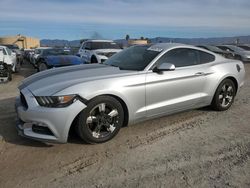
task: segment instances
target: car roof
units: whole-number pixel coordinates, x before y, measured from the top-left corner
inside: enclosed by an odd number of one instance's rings
[[[164,50],[166,50],[177,47],[188,48],[197,48],[197,47],[190,45],[178,43],[157,43],[155,44],[154,44],[150,47],[153,48],[158,48]]]

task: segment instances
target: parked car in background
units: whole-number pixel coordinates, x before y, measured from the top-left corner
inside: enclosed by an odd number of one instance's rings
[[[49,49],[43,49],[39,56],[38,55],[35,66],[37,67],[38,71],[43,71],[52,68],[66,66],[83,64],[84,62],[81,58],[75,55],[72,55],[70,50],[68,49],[62,49],[53,48]]]
[[[23,60],[22,52],[20,48],[15,44],[6,44],[2,45],[5,46],[11,50],[14,56],[15,53],[16,57],[16,61],[21,64]]]
[[[83,43],[82,44],[80,48],[78,53],[83,60],[87,63],[102,63],[116,53],[121,51],[121,49],[114,41],[108,40],[88,40]]]
[[[223,50],[224,50],[234,53],[234,57],[239,60],[246,62],[250,61],[250,51],[247,51],[242,48],[232,45],[218,45],[217,47]]]
[[[11,51],[8,47],[4,46],[0,46],[0,50],[3,52],[4,58],[4,62],[9,65],[11,70],[13,71],[11,72],[19,72],[21,67],[20,68],[20,64],[21,63],[17,62],[16,58],[16,54]]]
[[[69,130],[74,128],[82,139],[89,143],[99,143],[107,141],[113,138],[118,132],[122,126],[140,121],[158,117],[190,109],[203,107],[211,105],[213,109],[220,111],[228,110],[232,104],[237,93],[244,82],[245,71],[243,62],[237,60],[227,59],[215,53],[195,47],[187,45],[171,43],[160,43],[152,45],[142,45],[130,47],[114,55],[102,64],[88,64],[80,66],[65,67],[46,71],[39,73],[25,79],[19,87],[20,95],[16,101],[16,108],[18,116],[20,120],[17,126],[20,134],[26,137],[46,141],[63,142],[67,142]]]
[[[221,49],[215,46],[209,45],[200,45],[196,46],[213,52],[217,54],[219,54],[225,57],[225,58],[234,59],[234,54],[231,52],[224,50]]]
[[[51,47],[38,47],[40,48],[36,48],[33,54],[31,54],[30,59],[31,64],[35,67],[36,67],[37,61],[38,58],[41,53],[42,55],[43,50],[47,49],[51,49]]]
[[[250,51],[250,44],[241,44],[237,46],[247,51]]]
[[[33,49],[24,49],[23,52],[23,58],[28,61],[30,61],[31,57],[34,53],[35,50]]]
[[[12,79],[12,72],[11,68],[12,68],[10,64],[9,66],[6,62],[5,63],[3,50],[4,49],[0,48],[0,83],[2,82],[11,81]]]

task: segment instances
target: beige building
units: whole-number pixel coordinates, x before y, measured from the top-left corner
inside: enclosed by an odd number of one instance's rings
[[[144,39],[129,39],[128,42],[129,47],[130,46],[137,45],[141,45],[148,44],[148,40]]]
[[[0,37],[0,44],[7,44],[5,45],[10,44],[15,44],[19,46],[19,48],[24,49],[30,49],[40,47],[40,40],[36,38],[28,37],[29,36],[15,35],[17,36],[12,36]]]

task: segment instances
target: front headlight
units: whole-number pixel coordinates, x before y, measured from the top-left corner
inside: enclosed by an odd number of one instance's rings
[[[52,107],[50,108],[56,107],[61,108],[59,107],[64,107],[68,106],[73,103],[76,99],[77,95],[66,95],[64,96],[37,96],[35,97],[39,105],[45,107]]]
[[[96,53],[97,55],[106,56],[106,54],[102,52],[98,52]]]

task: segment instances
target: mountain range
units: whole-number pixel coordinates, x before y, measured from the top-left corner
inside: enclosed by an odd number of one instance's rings
[[[161,43],[168,42],[172,42],[188,44],[196,45],[205,44],[215,44],[213,45],[220,44],[231,44],[235,43],[250,44],[250,34],[249,36],[245,36],[227,37],[207,38],[175,38],[161,37],[149,38],[149,39],[152,43],[156,43],[163,42]],[[40,42],[41,46],[47,46],[56,47],[54,46],[61,47],[67,46],[72,47],[79,47],[80,45],[81,40],[76,40],[68,41],[70,40],[48,39],[42,39]],[[116,39],[118,40],[113,40],[120,44],[126,44],[126,40],[124,39]]]

